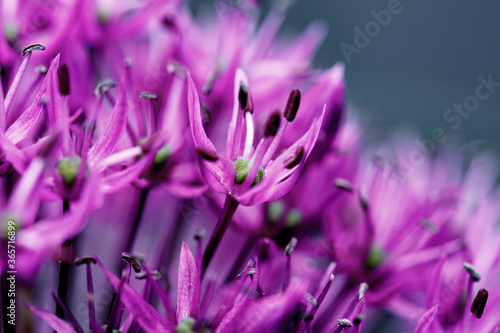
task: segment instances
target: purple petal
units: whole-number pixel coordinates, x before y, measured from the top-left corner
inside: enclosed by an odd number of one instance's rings
[[[48,78],[51,77],[52,73],[57,70],[55,67],[58,67],[58,62],[52,62],[52,63],[33,102],[25,112],[7,129],[6,136],[13,144],[17,144],[27,137],[28,133],[32,130],[38,121],[42,113],[43,107],[41,100],[43,96],[47,90]]]
[[[12,193],[9,198],[8,211],[15,214],[22,222],[24,227],[31,225],[37,216],[40,203],[40,193],[41,185],[40,187],[41,178],[44,168],[44,161],[40,158],[34,158],[30,164],[27,170],[24,174],[21,179],[16,185]]]
[[[96,258],[98,264],[106,275],[106,277],[113,288],[117,291],[119,290],[121,284],[121,294],[120,299],[127,309],[135,318],[140,325],[148,332],[174,332],[172,325],[168,322],[147,302],[134,290],[127,284],[122,284],[120,279],[112,273],[106,269],[99,259]]]
[[[42,319],[53,329],[58,333],[76,333],[76,332],[71,325],[67,323],[63,320],[59,318],[55,315],[49,312],[39,309],[32,305],[28,303],[24,304],[29,310]]]
[[[424,333],[428,332],[437,313],[439,305],[437,304],[432,307],[432,308],[428,309],[420,319],[415,330],[415,333]]]
[[[215,147],[207,136],[203,126],[199,97],[194,83],[189,72],[187,72],[188,94],[188,107],[190,124],[193,140],[195,144],[196,148],[200,148],[207,151],[216,153]]]
[[[31,57],[31,51],[23,60],[18,70],[8,91],[4,101],[3,103],[4,105],[5,115],[8,116],[9,110],[11,106],[14,99],[16,93],[18,89],[22,78],[26,70],[28,64]]]
[[[99,161],[113,153],[126,128],[128,111],[127,106],[127,98],[124,84],[120,83],[120,92],[110,120],[106,129],[102,135],[90,149],[88,153],[88,157],[89,165],[92,166],[96,165]]]
[[[198,280],[199,277],[194,257],[187,244],[183,242],[180,255],[178,278],[177,303],[177,321],[180,322],[183,318],[191,317],[196,319],[199,307],[200,288]]]
[[[22,174],[25,172],[27,163],[26,159],[16,146],[12,142],[6,138],[4,133],[0,131],[0,148],[3,153],[3,159],[10,163],[16,171]]]
[[[170,181],[163,186],[173,194],[181,198],[193,198],[201,196],[209,187],[203,182],[198,168],[196,164],[191,162],[189,163],[184,163],[174,166],[170,172]]]

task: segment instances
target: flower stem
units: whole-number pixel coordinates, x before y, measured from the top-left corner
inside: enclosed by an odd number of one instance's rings
[[[227,194],[223,208],[211,237],[205,250],[203,258],[203,268],[202,277],[205,272],[224,234],[227,229],[234,214],[239,204],[235,199],[228,195]]]
[[[69,239],[62,244],[61,251],[61,257],[59,275],[58,290],[57,295],[63,304],[67,304],[67,298],[69,283],[70,273],[70,269],[72,254],[72,247],[73,239]],[[64,312],[62,308],[59,303],[56,303],[56,314],[59,318],[64,319]],[[69,202],[66,198],[63,201],[63,214],[69,210]]]
[[[141,190],[139,202],[132,228],[127,236],[127,239],[123,251],[131,252],[133,247],[137,232],[139,228],[140,224],[144,211],[149,193],[149,188],[145,188]]]
[[[253,236],[249,236],[251,237],[248,237],[245,243],[241,249],[236,260],[233,263],[224,281],[224,283],[228,283],[234,280],[240,271],[243,263],[254,246],[257,239]]]

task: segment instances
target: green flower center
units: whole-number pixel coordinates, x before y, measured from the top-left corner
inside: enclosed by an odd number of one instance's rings
[[[250,170],[249,164],[249,160],[239,157],[234,163],[236,173],[235,174],[235,180],[236,184],[242,184],[246,178]],[[264,170],[262,166],[260,166],[256,176],[252,184],[252,186],[259,184],[262,179],[263,179],[264,175]]]
[[[189,317],[182,319],[182,321],[175,327],[176,333],[195,333],[193,329],[194,327],[195,321],[193,318]]]
[[[165,145],[161,147],[157,152],[154,159],[153,164],[157,166],[163,164],[172,153],[172,152],[171,148],[167,145]]]
[[[64,157],[60,159],[57,166],[57,170],[62,177],[64,181],[67,185],[72,185],[74,182],[78,173],[81,163],[81,159],[78,155],[74,157]]]
[[[366,259],[366,264],[368,268],[373,269],[377,268],[379,266],[385,261],[386,257],[385,253],[384,252],[379,246],[373,245],[372,245]]]

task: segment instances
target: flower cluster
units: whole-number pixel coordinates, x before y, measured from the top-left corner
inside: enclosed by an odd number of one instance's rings
[[[16,326],[19,331],[94,332],[286,332],[358,332],[362,331],[469,332],[498,332],[500,325],[495,309],[500,300],[498,222],[500,214],[495,157],[486,152],[477,152],[471,157],[452,147],[431,157],[421,150],[411,174],[404,167],[411,145],[404,136],[367,148],[363,124],[347,115],[343,63],[322,71],[310,64],[325,31],[314,23],[295,39],[277,36],[287,8],[277,3],[261,18],[257,1],[217,2],[217,19],[192,14],[186,3],[176,0],[126,1],[13,1],[1,7],[0,66],[0,172],[2,305],[4,331],[12,330],[5,279],[16,271]],[[7,250],[15,243],[14,256]]]

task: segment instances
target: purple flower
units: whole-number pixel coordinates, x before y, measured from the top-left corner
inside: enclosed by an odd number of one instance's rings
[[[191,131],[195,148],[199,156],[199,164],[202,172],[209,186],[214,190],[231,196],[244,205],[252,205],[279,198],[286,194],[295,183],[313,147],[318,135],[323,117],[323,112],[304,135],[274,160],[272,159],[279,145],[288,123],[293,121],[299,108],[300,98],[300,91],[294,90],[291,94],[282,116],[279,112],[270,115],[265,127],[263,137],[255,148],[254,143],[255,130],[254,126],[252,101],[247,78],[242,70],[238,70],[235,77],[233,115],[229,124],[225,156],[218,153],[214,145],[207,136],[203,127],[201,106],[194,83],[188,73],[188,101]]]

